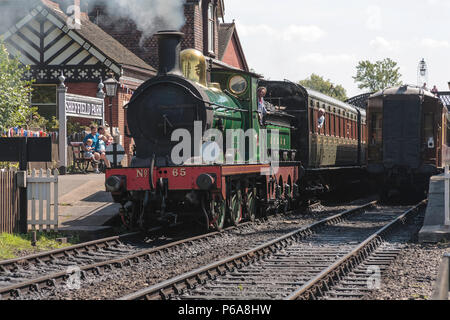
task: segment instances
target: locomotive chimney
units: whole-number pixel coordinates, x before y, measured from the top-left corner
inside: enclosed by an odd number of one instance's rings
[[[158,41],[158,50],[159,64],[158,75],[169,74],[182,76],[180,65],[180,56],[181,40],[184,35],[183,33],[175,31],[161,31],[156,34]]]

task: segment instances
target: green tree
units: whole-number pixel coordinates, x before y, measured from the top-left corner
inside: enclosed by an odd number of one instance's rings
[[[347,94],[345,89],[343,86],[334,84],[330,80],[326,80],[321,76],[317,75],[313,73],[309,78],[300,81],[299,84],[303,86],[320,92],[327,95],[343,101],[347,100]]]
[[[0,130],[4,130],[16,126],[26,126],[29,121],[32,121],[32,116],[36,109],[30,108],[30,95],[32,90],[31,81],[22,80],[25,78],[24,73],[31,68],[22,64],[17,57],[15,58],[11,58],[2,40],[0,38]]]
[[[359,62],[356,68],[358,73],[353,78],[358,85],[359,89],[368,89],[373,92],[385,89],[386,88],[394,86],[399,86],[403,83],[400,81],[401,75],[399,71],[401,69],[398,67],[396,62],[389,58],[384,59],[373,63],[367,60]]]

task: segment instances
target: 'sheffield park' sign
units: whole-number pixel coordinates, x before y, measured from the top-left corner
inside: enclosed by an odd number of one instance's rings
[[[104,95],[102,91],[99,90],[98,97],[91,97],[72,94],[67,93],[68,88],[65,86],[64,82],[65,78],[62,76],[60,79],[61,82],[57,89],[58,95],[59,125],[59,172],[64,175],[68,166],[67,151],[68,144],[67,141],[67,118],[71,117],[101,120],[101,124],[104,125]]]
[[[103,107],[104,109],[103,101],[99,99],[86,97],[77,95],[67,94],[66,97],[65,110],[66,108],[66,116],[81,117],[85,117],[95,119],[103,119]]]

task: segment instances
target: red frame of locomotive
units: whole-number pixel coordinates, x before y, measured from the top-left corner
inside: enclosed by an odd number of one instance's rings
[[[180,191],[201,190],[196,181],[201,174],[209,174],[215,176],[215,186],[213,191],[222,193],[223,199],[227,199],[226,194],[226,178],[230,177],[243,178],[248,175],[262,174],[271,170],[270,164],[256,164],[254,165],[213,165],[183,166],[154,168],[153,181],[154,186],[160,178],[167,179],[168,183],[168,191]],[[123,190],[130,191],[146,191],[151,190],[149,176],[150,172],[150,168],[131,168],[115,168],[106,170],[106,179],[112,176],[118,176],[125,177]],[[291,177],[291,182],[294,183],[299,179],[299,166],[288,165],[290,166],[281,166],[270,175],[266,175],[267,190],[270,190],[269,186],[272,176],[276,179],[277,184],[282,176],[283,185],[288,183],[289,177]],[[267,200],[274,199],[275,194],[267,191]]]

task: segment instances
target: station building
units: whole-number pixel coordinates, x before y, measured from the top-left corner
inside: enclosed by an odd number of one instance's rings
[[[32,106],[38,107],[40,113],[48,118],[58,115],[57,98],[57,88],[61,74],[64,75],[68,93],[92,97],[101,96],[99,84],[112,75],[119,83],[117,95],[112,99],[112,119],[110,119],[109,100],[105,100],[104,117],[108,125],[112,124],[113,132],[117,132],[127,154],[126,161],[131,161],[133,141],[126,136],[126,111],[124,107],[130,100],[133,93],[144,81],[156,75],[158,65],[157,42],[154,36],[140,44],[141,33],[133,21],[112,15],[106,11],[99,1],[87,0],[0,0],[0,17],[3,21],[0,25],[0,33],[10,54],[19,57],[21,62],[32,67],[25,77],[35,81],[33,87]],[[181,49],[190,48],[197,49],[207,57],[210,68],[235,68],[248,71],[248,67],[234,23],[224,23],[224,0],[187,0],[184,9],[186,23],[181,31],[185,34]],[[81,8],[79,28],[70,27],[68,11],[69,7],[75,4]],[[74,119],[85,125],[89,125],[89,119]]]

